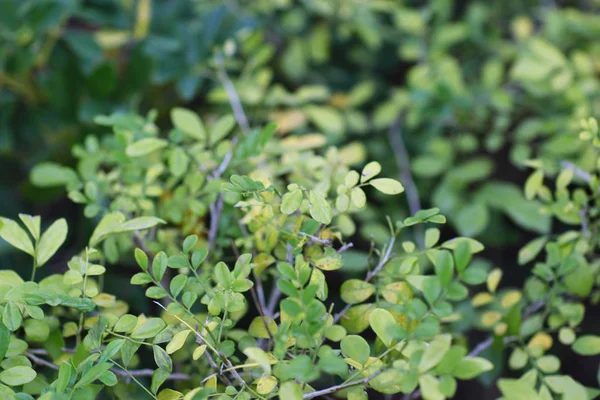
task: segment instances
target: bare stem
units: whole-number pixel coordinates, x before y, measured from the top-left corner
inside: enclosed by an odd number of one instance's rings
[[[383,370],[379,370],[368,376],[364,378],[357,381],[350,382],[343,384],[332,386],[328,388],[321,390],[304,394],[302,399],[311,399],[316,397],[328,395],[347,388],[359,385],[363,385],[367,383],[379,375],[383,372]]]
[[[401,127],[402,123],[402,118],[398,117],[391,127],[388,134],[388,138],[394,154],[399,173],[400,180],[404,185],[410,213],[412,215],[416,214],[421,209],[421,205],[417,188],[412,177],[410,159],[403,140]],[[422,249],[424,248],[424,237],[423,226],[418,223],[415,227],[417,245]]]
[[[392,236],[383,254],[375,268],[369,272],[365,278],[365,282],[369,282],[380,272],[390,259],[392,250],[395,243],[396,237]],[[352,305],[347,304],[342,310],[333,317],[333,324],[337,323],[346,313],[350,309]]]

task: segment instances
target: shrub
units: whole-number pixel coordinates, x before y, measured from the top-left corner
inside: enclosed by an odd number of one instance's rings
[[[394,397],[437,399],[452,392],[457,375],[436,365],[423,371],[420,362],[430,348],[442,353],[450,339],[449,357],[477,357],[478,380],[459,384],[455,397],[495,396],[497,386],[505,398],[594,398],[597,376],[595,359],[576,359],[573,353],[596,354],[598,282],[595,257],[597,132],[595,117],[600,111],[598,76],[599,6],[593,2],[386,1],[260,0],[230,2],[186,0],[50,1],[4,0],[0,20],[0,150],[2,201],[3,226],[0,231],[0,272],[10,287],[23,284],[27,295],[1,300],[0,309],[8,314],[3,337],[8,339],[10,360],[0,360],[0,368],[34,367],[36,379],[12,389],[37,396],[62,372],[64,398],[91,367],[104,362],[103,380],[78,385],[78,397],[144,398],[167,387],[190,397],[216,396],[233,383],[226,396],[240,397],[275,384],[263,397],[276,396],[296,368],[309,371],[293,380],[309,398],[311,390],[340,389],[326,396],[356,397],[364,387],[370,397],[401,389]],[[167,325],[157,338],[131,338],[131,331],[114,332],[116,318],[137,324],[158,317]],[[344,352],[364,347],[363,338],[373,359],[390,350],[377,362],[358,365]],[[185,344],[170,355],[173,371],[161,351],[180,331]],[[388,320],[386,310],[394,317],[394,329],[371,326],[370,319]],[[99,359],[110,341],[126,340],[111,357]],[[261,368],[254,349],[268,353],[271,374]],[[123,364],[130,340],[147,342]],[[151,264],[163,265],[168,265],[159,280]],[[381,171],[369,180],[360,180],[364,171]],[[204,344],[206,353],[194,360],[193,351]],[[295,303],[305,308],[294,320]],[[231,297],[240,308],[228,311]],[[473,260],[459,268],[459,257]],[[70,357],[79,348],[91,353]],[[179,396],[166,390],[160,398]],[[12,358],[13,347],[25,351]]]
[[[341,393],[349,398],[366,398],[369,389],[384,394],[404,393],[411,398],[438,399],[454,397],[458,380],[470,380],[494,368],[494,364],[480,355],[487,348],[510,353],[509,367],[525,371],[520,379],[502,378],[497,384],[505,399],[563,397],[578,399],[593,398],[600,392],[560,373],[560,359],[551,353],[555,338],[583,356],[600,354],[600,337],[576,331],[584,318],[584,299],[598,302],[597,266],[593,259],[596,220],[592,211],[598,194],[595,161],[585,170],[568,163],[557,177],[554,194],[544,183],[545,164],[534,160],[529,164],[536,169],[524,186],[527,198],[539,197],[544,211],[577,229],[534,240],[522,248],[518,261],[524,265],[539,258],[523,288],[497,290],[502,270],[489,268],[477,258],[483,247],[477,240],[462,237],[440,242],[439,225],[446,221],[437,209],[424,209],[403,220],[387,219],[389,241],[383,246],[372,245],[360,272],[330,293],[330,278],[350,261],[344,256],[351,248],[354,216],[366,210],[367,195],[397,196],[405,190],[400,182],[386,177],[377,161],[356,170],[347,166],[336,147],[323,148],[319,135],[276,139],[274,125],[249,130],[241,117],[225,116],[206,124],[194,112],[176,107],[171,113],[173,128],[164,136],[154,123],[154,112],[145,117],[125,114],[98,117],[96,121],[114,131],[99,141],[91,137],[73,151],[80,160],[77,170],[46,163],[32,170],[32,179],[39,183],[64,185],[73,201],[84,204],[87,217],[102,216],[86,247],[69,259],[66,272],[35,281],[36,272],[56,253],[68,234],[65,219],[58,220],[42,231],[40,217],[20,214],[20,223],[3,217],[0,235],[7,243],[32,256],[32,277],[26,282],[11,270],[1,270],[0,377],[3,398],[92,398],[103,392],[119,398],[143,393],[156,399],[237,398],[312,398]],[[131,279],[131,284],[145,287],[145,296],[157,306],[158,314],[131,314],[127,303],[104,291],[106,265],[132,255],[140,269]],[[488,339],[469,350],[465,335],[472,328],[491,332]],[[592,119],[584,121],[581,138],[597,145],[598,124]],[[426,227],[422,248],[409,239],[418,227]],[[537,256],[545,249],[546,259]]]

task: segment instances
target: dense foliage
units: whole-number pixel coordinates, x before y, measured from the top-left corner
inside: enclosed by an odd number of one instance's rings
[[[3,208],[0,219],[0,397],[45,399],[134,398],[178,399],[227,398],[395,398],[435,400],[456,397],[483,384],[480,398],[529,399],[593,399],[599,396],[600,329],[594,321],[600,296],[600,264],[596,254],[599,241],[600,139],[596,117],[600,112],[600,3],[590,2],[508,2],[264,0],[242,1],[145,0],[79,1],[2,0],[0,20],[0,142],[3,168],[17,171],[2,177]]]

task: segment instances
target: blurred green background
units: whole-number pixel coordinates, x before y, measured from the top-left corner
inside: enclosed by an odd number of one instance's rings
[[[415,180],[418,195],[398,203],[384,201],[361,216],[356,242],[385,241],[384,215],[404,217],[417,207],[440,207],[450,222],[445,235],[458,234],[477,238],[486,245],[486,262],[505,269],[505,284],[521,284],[528,270],[516,265],[516,251],[527,239],[550,231],[550,218],[536,213],[539,204],[525,199],[521,188],[528,175],[526,159],[538,159],[551,166],[566,160],[584,163],[593,149],[583,147],[576,135],[580,118],[600,115],[600,1],[516,0],[475,1],[327,0],[94,0],[0,0],[0,214],[12,218],[19,212],[41,214],[46,221],[67,216],[70,228],[68,245],[45,273],[63,269],[64,262],[86,243],[95,221],[84,218],[81,208],[68,200],[62,190],[41,187],[29,181],[29,173],[34,164],[47,160],[73,166],[72,146],[83,141],[86,135],[101,135],[106,131],[93,123],[94,116],[119,111],[158,111],[159,123],[168,128],[168,109],[182,105],[209,117],[229,111],[228,99],[215,74],[215,66],[223,64],[237,90],[252,126],[277,121],[279,136],[322,132],[356,164],[375,159],[406,185],[407,176]],[[131,269],[109,269],[115,294],[126,296]],[[19,268],[25,259],[0,243],[0,268]],[[570,372],[584,384],[594,385],[595,369],[577,365]],[[480,386],[461,386],[473,396],[483,399]],[[563,363],[570,365],[565,352]]]

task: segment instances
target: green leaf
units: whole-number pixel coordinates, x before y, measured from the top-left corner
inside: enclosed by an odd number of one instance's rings
[[[167,140],[156,138],[144,138],[127,146],[126,150],[126,154],[131,157],[141,157],[156,151],[167,146],[168,144]]]
[[[445,399],[444,395],[440,392],[439,381],[435,377],[429,374],[426,374],[419,377],[419,385],[423,398],[429,400],[443,400]]]
[[[200,265],[206,258],[208,254],[208,250],[207,248],[203,248],[201,249],[195,250],[192,254],[191,260],[193,269],[196,270]]]
[[[113,329],[116,332],[124,332],[128,333],[136,327],[138,321],[138,317],[135,316],[130,314],[126,314],[119,318]]]
[[[286,193],[283,195],[281,204],[280,209],[282,213],[288,215],[293,213],[299,209],[301,205],[303,198],[303,194],[301,189],[297,189]]]
[[[27,340],[31,342],[44,342],[48,339],[50,332],[49,324],[45,321],[32,319],[27,319],[24,324],[24,328]]]
[[[498,382],[498,387],[506,400],[541,400],[534,388],[525,382],[521,380],[511,379],[500,379]]]
[[[473,378],[485,372],[493,370],[493,364],[489,361],[483,358],[479,357],[466,357],[457,363],[452,373],[456,378],[465,380]]]
[[[329,247],[325,250],[324,254],[313,260],[314,264],[321,270],[329,271],[336,270],[342,267],[342,259],[341,255],[334,250],[335,249]]]
[[[234,115],[225,115],[216,121],[211,128],[210,133],[210,141],[211,145],[214,145],[227,136],[236,125],[236,121]]]
[[[184,150],[180,147],[176,147],[170,152],[169,159],[169,168],[173,176],[177,177],[181,177],[188,169],[189,164],[190,160],[188,156]]]
[[[60,366],[58,376],[56,382],[56,389],[57,393],[64,393],[68,386],[71,376],[73,369],[69,362],[63,362]]]
[[[131,337],[135,339],[143,339],[150,338],[155,336],[163,330],[166,326],[166,322],[160,318],[151,318],[146,320],[143,324],[132,332]]]
[[[460,275],[466,269],[469,264],[471,260],[472,254],[470,246],[466,241],[462,241],[454,250],[454,258],[457,270]]]
[[[19,217],[23,223],[27,228],[36,241],[39,239],[41,226],[41,220],[40,216],[33,216],[25,214],[19,214]]]
[[[441,285],[445,287],[448,286],[452,279],[454,272],[454,264],[452,256],[450,252],[446,250],[439,251],[437,259],[435,263],[435,272],[439,279]]]
[[[111,387],[111,386],[115,386],[118,382],[118,380],[116,376],[113,372],[109,370],[110,371],[105,371],[99,378],[100,381],[105,385]]]
[[[340,325],[333,325],[326,328],[324,333],[326,338],[334,342],[338,342],[342,340],[346,335],[346,329]]]
[[[33,167],[30,174],[30,180],[35,186],[42,187],[51,187],[62,186],[78,180],[77,174],[70,168],[51,162],[44,162]]]
[[[0,322],[0,360],[1,362],[4,358],[8,349],[9,345],[10,335],[10,331],[1,320]]]
[[[303,395],[301,387],[293,381],[289,381],[282,383],[279,392],[279,400],[302,400]]]
[[[11,331],[16,331],[21,325],[23,318],[22,314],[18,306],[13,302],[8,302],[4,308],[2,319],[3,324]]]
[[[391,333],[396,324],[395,320],[393,316],[389,311],[379,308],[377,308],[370,313],[369,319],[369,323],[372,329],[387,347],[391,347],[390,346],[393,340],[392,334]]]
[[[51,258],[66,239],[68,231],[67,223],[65,219],[59,219],[52,224],[42,235],[36,247],[36,263],[38,267],[43,265]]]
[[[456,379],[449,375],[442,375],[439,380],[439,389],[442,394],[448,398],[453,398],[456,392],[457,384]]]
[[[419,373],[424,373],[436,366],[442,359],[446,354],[450,348],[452,339],[451,335],[445,334],[437,337],[426,347],[420,362],[418,369]]]
[[[356,334],[360,333],[369,327],[369,318],[372,312],[376,307],[372,304],[363,304],[359,305],[353,306],[346,312],[345,318],[342,318],[341,323],[343,327],[347,329],[348,333]]]
[[[191,330],[187,329],[182,331],[181,331],[174,335],[173,339],[167,344],[166,349],[167,354],[171,354],[178,350],[182,348],[187,338],[191,332]]]
[[[23,229],[14,221],[4,217],[0,217],[0,237],[13,246],[22,251],[34,256],[34,249],[33,244],[30,238],[24,229]]]
[[[171,372],[173,368],[173,364],[171,358],[167,353],[161,346],[153,345],[152,348],[155,362],[158,367],[167,371]]]
[[[442,289],[440,281],[437,277],[433,276],[426,276],[423,281],[423,286],[422,290],[425,298],[430,305],[434,304],[440,295],[442,291]]]
[[[362,365],[365,365],[369,359],[370,355],[370,347],[366,340],[360,336],[356,335],[349,335],[344,337],[341,341],[340,346],[342,352],[344,356],[352,359],[358,362]]]
[[[146,253],[141,249],[140,248],[136,248],[134,252],[135,259],[136,261],[143,271],[147,271],[148,269],[148,257]]]
[[[168,263],[168,259],[165,253],[161,250],[154,258],[152,265],[152,272],[154,276],[157,281],[161,281],[165,273]]]
[[[544,174],[542,170],[537,170],[529,176],[525,183],[525,195],[526,199],[531,200],[535,197],[537,193],[543,185]]]
[[[102,374],[110,369],[113,363],[107,362],[103,362],[95,365],[88,370],[74,386],[76,388],[84,387],[90,384],[99,378]]]
[[[367,164],[366,164],[361,173],[360,180],[361,183],[364,183],[378,175],[381,171],[381,166],[378,162],[374,161]]]
[[[125,339],[117,339],[111,341],[102,352],[99,362],[107,361],[108,360],[112,358],[118,353],[125,343]]]
[[[488,207],[481,203],[475,202],[461,208],[459,212],[456,215],[454,222],[460,235],[470,237],[476,236],[483,232],[488,225],[489,221],[489,214]]]
[[[181,292],[187,283],[188,277],[184,275],[178,275],[172,279],[170,283],[170,288],[171,294],[175,297],[177,297]]]
[[[342,114],[339,111],[332,107],[327,107],[322,105],[318,106],[309,105],[311,106],[306,106],[304,110],[307,115],[320,130],[325,133],[330,133],[337,136],[342,134],[344,130],[344,122]]]
[[[146,297],[153,299],[161,299],[168,296],[168,294],[166,290],[161,287],[156,286],[152,286],[147,289],[145,293]]]
[[[360,209],[365,207],[367,201],[365,192],[360,188],[356,187],[351,190],[350,194],[350,198],[351,202],[356,208]]]
[[[162,368],[158,368],[153,372],[151,383],[150,390],[154,393],[158,392],[159,389],[162,384],[166,381],[170,374],[170,371],[167,370]]]
[[[172,268],[189,268],[190,266],[188,259],[183,255],[180,254],[175,256],[169,257],[167,265]]]
[[[309,193],[310,210],[309,211],[311,216],[317,221],[323,224],[330,224],[332,219],[332,213],[331,208],[329,204],[325,198],[320,194],[315,191],[311,190]]]
[[[591,356],[595,355],[600,354],[600,336],[590,335],[586,335],[578,338],[574,343],[572,347],[575,352],[581,355],[587,356]]]
[[[93,247],[103,240],[106,236],[114,232],[126,219],[125,214],[118,212],[111,212],[113,213],[106,214],[100,221],[94,231],[90,239],[90,246]]]
[[[205,141],[207,136],[204,126],[199,116],[192,111],[184,108],[173,108],[171,111],[171,120],[174,126],[182,131],[189,136],[200,141]]]
[[[395,195],[403,192],[404,188],[402,184],[398,181],[393,179],[387,178],[378,178],[370,181],[369,184],[374,187],[379,191],[385,194],[391,195]]]
[[[260,365],[265,375],[271,375],[271,365],[269,357],[265,351],[257,347],[249,347],[245,349],[244,348],[243,352],[250,360]]]
[[[27,366],[16,366],[0,372],[0,381],[10,386],[18,386],[23,385],[33,380],[37,375],[35,371],[31,368]]]
[[[248,331],[253,337],[258,338],[266,339],[271,338],[269,334],[273,335],[278,332],[278,327],[275,321],[268,317],[255,317],[252,321],[248,329]]]
[[[531,241],[521,248],[518,254],[518,264],[522,265],[526,264],[534,259],[544,247],[547,241],[547,237],[540,237]]]
[[[231,286],[233,282],[230,271],[225,263],[219,261],[215,267],[213,277],[217,283],[219,283],[222,287],[227,288]]]
[[[150,228],[157,225],[166,223],[165,221],[159,218],[148,216],[138,217],[125,222],[116,227],[113,232],[121,232],[139,230]]]
[[[357,279],[351,279],[344,282],[341,287],[340,292],[343,301],[349,304],[355,304],[363,302],[367,299],[374,293],[375,289],[374,285],[365,281]]]
[[[198,241],[198,236],[196,235],[190,235],[185,238],[185,239],[182,246],[183,252],[187,255],[195,246]]]

